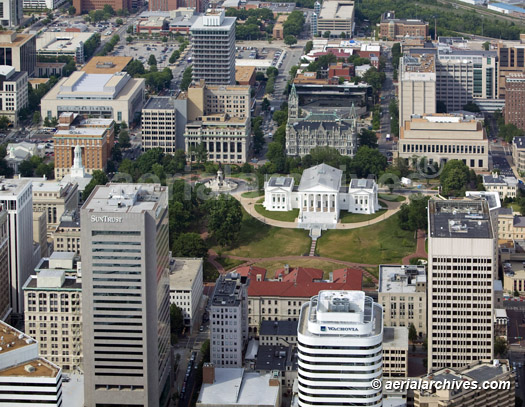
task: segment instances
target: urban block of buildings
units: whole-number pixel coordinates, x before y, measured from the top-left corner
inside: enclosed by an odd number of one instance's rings
[[[383,318],[385,327],[404,327],[408,329],[412,323],[420,336],[426,336],[427,326],[427,294],[426,290],[427,284],[425,266],[409,265],[379,265],[379,274],[378,303],[382,304],[383,310]]]
[[[265,184],[265,197],[263,205],[268,211],[289,211],[295,208],[299,209],[298,221],[306,227],[310,224],[323,224],[327,227],[334,227],[338,220],[341,209],[353,213],[372,214],[378,211],[380,207],[377,195],[377,183],[371,179],[352,179],[348,187],[344,186],[342,182],[342,171],[324,164],[320,164],[304,170],[298,187],[295,186],[293,177],[271,177]]]
[[[402,39],[406,39],[407,37],[427,39],[429,35],[429,27],[428,22],[416,19],[396,19],[394,10],[384,13],[381,17],[379,37],[391,41]]]

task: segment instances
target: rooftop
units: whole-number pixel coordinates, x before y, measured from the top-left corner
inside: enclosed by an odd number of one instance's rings
[[[54,378],[58,376],[61,369],[57,366],[43,358],[38,358],[38,359],[27,361],[0,371],[0,377],[16,377],[18,376],[28,378],[34,377],[45,378]]]
[[[0,176],[0,197],[4,199],[11,197],[12,199],[26,189],[28,185],[31,186],[31,181],[27,179],[6,179]]]
[[[206,25],[204,22],[206,16],[199,16],[191,26],[190,31],[198,30],[215,31],[229,31],[235,25],[236,17],[224,17],[224,19],[220,25]]]
[[[155,96],[148,99],[143,108],[143,110],[149,109],[158,110],[175,110],[174,104],[173,102],[173,98],[168,96],[166,97],[157,97]]]
[[[487,175],[483,175],[483,184],[508,185],[506,186],[513,187],[517,187],[518,183],[518,180],[514,177],[509,177],[497,174],[498,173],[492,173],[494,174]]]
[[[505,213],[507,210],[507,208],[502,208],[499,193],[494,191],[491,192],[487,191],[466,191],[466,197],[473,200],[486,200],[488,204],[490,210],[499,209],[498,213]],[[512,208],[511,211],[512,214]]]
[[[383,334],[383,349],[388,348],[405,348],[408,352],[408,329],[405,327],[384,327]]]
[[[170,274],[169,272],[170,286],[170,290],[178,290],[191,289],[195,279],[200,271],[202,271],[203,263],[203,258],[172,258],[170,261]],[[202,273],[200,279],[202,280]]]
[[[86,43],[94,34],[93,32],[54,32],[48,31],[41,34],[36,40],[36,46],[37,52],[76,52],[76,49],[82,44]]]
[[[97,186],[83,206],[82,209],[87,211],[92,214],[99,213],[113,213],[117,214],[132,213],[140,213],[143,211],[150,211],[154,210],[162,199],[167,199],[166,193],[168,189],[157,184],[114,184],[110,183],[104,186],[101,185]],[[122,222],[122,218],[113,218],[106,216],[102,216],[102,220],[118,222]]]
[[[33,34],[26,34],[16,33],[15,31],[7,30],[2,32],[0,35],[0,47],[19,47],[23,45],[30,40],[36,36]]]
[[[406,55],[402,58],[403,60],[403,68],[404,72],[417,73],[435,73],[435,56],[430,54],[415,54],[411,55]]]
[[[329,0],[325,0],[322,4],[319,19],[342,19],[344,20],[351,19],[354,13],[354,1]]]
[[[373,189],[376,182],[372,179],[352,179],[350,183],[350,189]]]
[[[275,187],[290,188],[293,182],[293,178],[291,177],[286,177],[281,176],[277,177],[271,177],[268,182],[268,186]]]
[[[81,291],[82,287],[81,282],[75,277],[65,275],[65,271],[47,269],[41,271],[36,275],[30,276],[23,287],[24,290],[47,291],[47,290],[56,291]],[[53,282],[63,277],[62,283],[60,285]]]
[[[306,191],[312,189],[326,189],[334,191],[339,191],[341,185],[342,171],[333,167],[324,164],[321,164],[311,167],[303,171],[299,186],[299,191]]]
[[[497,380],[502,375],[511,371],[508,360],[496,360],[491,363],[483,362],[476,362],[462,369],[455,370],[450,368],[442,369],[432,374],[425,376],[424,379],[442,382],[442,381],[447,380],[451,381],[456,380],[470,380],[481,384],[487,381]]]
[[[428,208],[430,215],[430,223],[429,228],[431,238],[473,238],[482,239],[493,238],[488,205],[486,201],[466,200],[448,200],[444,201],[430,200],[428,204]]]
[[[251,79],[255,74],[255,70],[256,70],[254,66],[237,66],[235,69],[236,73],[235,77],[237,82],[246,82],[251,80]]]
[[[518,137],[514,137],[513,142],[517,149],[521,149],[525,148],[525,136],[520,136]]]
[[[425,266],[409,265],[379,265],[379,292],[388,293],[413,293],[417,291],[417,284],[419,283],[426,284],[426,270]],[[425,292],[424,288],[421,292]]]
[[[132,57],[122,56],[94,56],[81,70],[89,74],[113,74],[118,72],[122,72],[133,59]]]
[[[297,334],[298,321],[291,321],[283,320],[277,321],[263,320],[260,327],[259,336],[269,335],[284,336],[296,336]]]
[[[274,377],[270,374],[261,374],[254,372],[245,372],[243,368],[215,368],[215,382],[211,384],[207,383],[203,383],[197,402],[198,405],[205,406],[229,405],[252,406],[275,406],[280,396],[280,386],[270,386],[270,380]]]
[[[525,13],[525,9],[514,5],[502,3],[490,3],[491,6],[497,7],[501,9],[507,10],[513,12],[521,13]]]
[[[259,371],[285,371],[287,366],[292,363],[291,347],[279,346],[272,346],[260,345],[258,348],[256,361],[254,370]]]
[[[11,351],[22,348],[35,343],[36,341],[32,338],[24,333],[18,330],[2,321],[0,321],[0,355],[3,355]]]
[[[221,275],[216,283],[214,292],[211,301],[212,306],[236,306],[240,303],[242,286],[248,283],[248,278],[236,273],[229,273],[226,275]]]

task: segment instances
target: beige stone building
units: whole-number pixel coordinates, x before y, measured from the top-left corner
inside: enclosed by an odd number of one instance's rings
[[[498,238],[508,240],[525,240],[525,217],[521,216],[515,216],[511,208],[501,208],[498,215]]]
[[[318,32],[323,33],[330,32],[330,35],[339,37],[343,33],[349,36],[351,36],[353,32],[354,18],[354,1],[344,0],[326,0],[322,2],[320,13],[317,22],[317,28]]]
[[[515,292],[518,292],[520,296],[525,294],[525,269],[522,261],[513,261],[511,260],[503,263],[503,288],[505,293],[509,295],[514,295]]]
[[[0,32],[0,65],[9,65],[14,67],[17,72],[26,71],[30,77],[34,75],[37,61],[36,60],[36,36],[33,34],[26,34],[18,33],[15,31],[8,30]]]
[[[399,123],[401,130],[404,126],[405,121],[409,120],[413,114],[421,115],[436,113],[436,65],[435,56],[431,54],[413,54],[409,56],[407,55],[400,59],[399,76]]]
[[[403,327],[391,327],[385,326],[383,332],[383,378],[387,379],[408,377],[408,329]]]
[[[488,363],[474,363],[460,370],[452,369],[443,369],[423,378],[424,381],[437,382],[441,382],[445,379],[449,381],[466,381],[479,383],[479,388],[475,389],[462,387],[461,389],[447,389],[436,390],[434,387],[429,390],[414,390],[414,407],[442,407],[446,406],[463,407],[485,407],[489,406],[508,407],[515,407],[515,376],[509,364],[508,360],[495,360],[494,362]],[[487,381],[504,382],[507,388],[503,389],[482,389],[481,385]]]
[[[17,72],[14,67],[6,65],[0,65],[0,115],[8,117],[13,126],[18,126],[19,120],[19,111],[27,107],[28,103],[28,76],[26,72]]]
[[[54,246],[54,252],[73,252],[78,255],[80,255],[80,219],[78,211],[66,211],[62,216],[58,225],[52,235]]]
[[[46,214],[47,226],[49,233],[57,227],[64,212],[74,210],[78,208],[78,185],[69,183],[62,185],[58,182],[43,180],[33,180],[33,212],[43,212]]]
[[[512,154],[514,163],[520,175],[525,172],[525,136],[518,137],[514,137],[512,145]]]
[[[66,372],[71,372],[82,367],[81,300],[81,285],[76,276],[70,275],[76,273],[75,262],[69,254],[64,253],[64,256],[46,259],[39,266],[39,270],[36,275],[30,276],[24,285],[25,315],[25,331],[37,340],[40,354],[59,366]]]
[[[47,228],[46,213],[42,212],[33,212],[32,216],[33,218],[33,243],[40,246],[40,258],[48,256]]]
[[[187,100],[187,121],[184,137],[186,154],[192,162],[197,158],[191,152],[202,143],[208,153],[208,160],[228,164],[241,164],[248,161],[251,144],[251,130],[250,111],[251,107],[250,86],[240,85],[206,85],[202,82],[192,86],[188,89]]]
[[[406,159],[427,157],[429,164],[436,163],[441,164],[453,159],[460,160],[472,169],[479,171],[489,170],[489,144],[482,122],[473,116],[465,116],[461,114],[427,114],[422,116],[414,115],[409,119],[405,120],[404,125],[401,127],[398,146],[398,157]]]
[[[146,103],[142,111],[141,119],[142,125],[141,129],[142,141],[142,147],[143,151],[160,147],[167,154],[173,154],[176,149],[177,121],[177,112],[171,97],[151,97]]]
[[[111,151],[114,146],[114,121],[111,119],[99,119],[91,118],[85,119],[74,113],[69,112],[61,114],[57,131],[53,136],[55,143],[54,147],[55,159],[55,178],[60,179],[71,173],[71,169],[74,163],[74,150],[77,145],[81,147],[81,156],[83,165],[87,173],[92,174],[94,170],[105,170],[108,161],[111,155]]]
[[[9,315],[11,310],[10,304],[9,287],[9,240],[8,225],[7,221],[8,217],[6,210],[0,204],[0,320],[5,321]]]
[[[426,286],[427,286],[425,266],[383,265],[379,265],[379,278],[378,303],[382,304],[383,310],[383,319],[385,327],[403,327],[408,329],[412,323],[420,336],[426,336],[427,328],[427,304]]]
[[[143,106],[145,87],[145,78],[131,78],[126,72],[119,72],[112,74],[100,74],[76,71],[69,76],[60,80],[41,100],[41,114],[43,118],[58,118],[63,112],[72,112],[90,116],[111,119],[117,122],[124,122],[129,123],[137,119]]]
[[[516,198],[518,191],[518,180],[514,177],[502,176],[495,172],[490,175],[483,175],[483,185],[486,191],[491,192],[495,192],[499,194],[501,200],[507,197],[512,198]]]
[[[288,321],[290,320],[276,320],[278,321],[264,320],[266,321],[261,321],[259,333],[259,343],[263,346],[282,346],[297,345],[297,335],[298,321],[296,320]]]

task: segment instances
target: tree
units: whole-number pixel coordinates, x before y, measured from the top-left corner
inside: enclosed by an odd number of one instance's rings
[[[117,18],[115,22],[118,26],[119,26],[123,25],[123,19],[121,18]]]
[[[489,50],[490,48],[490,43],[491,42],[487,41],[483,43],[482,46],[484,50]]]
[[[207,258],[207,248],[206,244],[199,234],[195,233],[180,233],[175,239],[172,246],[172,251],[174,257],[179,257]]]
[[[207,213],[208,229],[213,237],[219,245],[224,247],[233,245],[237,240],[240,233],[242,218],[242,210],[239,201],[227,195],[220,194],[217,198],[206,202]]]
[[[123,130],[125,131],[120,131],[118,139],[118,142],[121,148],[123,148],[123,149],[131,147],[130,138],[128,131]]]
[[[175,304],[173,302],[170,306],[170,317],[171,339],[171,343],[173,344],[177,342],[176,337],[182,333],[184,329],[184,319],[182,309]]]
[[[408,334],[410,342],[415,342],[417,339],[417,331],[413,323],[411,323],[409,327],[409,334]]]
[[[114,16],[116,14],[115,11],[111,5],[105,4],[102,10],[104,14],[109,14],[110,16]]]
[[[208,157],[208,154],[205,143],[200,143],[195,146],[191,148],[190,149],[190,154],[198,164],[202,164],[206,162]]]
[[[513,124],[509,122],[509,124],[500,125],[499,128],[499,136],[509,143],[515,138],[513,137],[519,137],[524,135],[524,132]]]
[[[419,229],[426,230],[428,225],[427,212],[427,208],[429,197],[421,194],[411,195],[408,205],[407,203],[402,204],[398,214],[398,219],[399,225],[402,229],[415,231]]]
[[[288,117],[288,111],[286,110],[278,110],[273,113],[272,119],[276,122],[278,126],[280,126],[287,123]]]
[[[308,41],[305,46],[305,48],[304,53],[307,54],[313,49],[313,41]]]
[[[6,116],[0,116],[0,130],[5,130],[9,127],[10,121],[8,117]]]
[[[41,121],[41,115],[39,111],[35,111],[32,118],[32,121],[34,125],[39,125]]]
[[[266,98],[264,98],[262,102],[261,107],[263,111],[268,111],[270,108],[270,103],[268,99]]]
[[[297,43],[297,38],[295,36],[291,35],[287,35],[284,39],[284,43],[289,46],[291,46]]]
[[[330,38],[331,32],[329,31],[325,31],[323,35],[323,38]]]
[[[476,113],[480,112],[480,108],[479,107],[476,103],[472,102],[469,102],[463,106],[463,110]]]
[[[19,164],[18,169],[19,172],[22,177],[32,177],[33,175],[34,168],[32,163],[28,160],[25,160]]]
[[[68,14],[72,16],[73,15],[76,13],[76,8],[74,6],[70,6],[68,9]]]
[[[374,149],[367,146],[361,146],[358,150],[351,163],[352,172],[356,174],[361,178],[366,178],[370,175],[374,175],[376,176],[386,168],[387,164],[386,157],[380,153],[378,149]]]
[[[46,179],[50,179],[53,178],[54,169],[54,165],[52,163],[48,164],[46,164],[42,162],[37,166],[35,170],[35,174],[40,177],[46,176]]]
[[[155,66],[157,65],[157,61],[155,56],[156,55],[152,54],[149,56],[148,63],[150,66],[155,65]]]
[[[93,190],[97,185],[104,185],[108,182],[108,178],[104,171],[98,170],[94,170],[93,172],[91,181],[88,184],[84,190],[82,194],[82,200],[85,202]]]
[[[129,25],[126,30],[126,33],[131,34],[133,34],[134,28],[133,30],[133,25]]]
[[[266,71],[266,75],[268,78],[273,77],[279,76],[278,75],[278,69],[272,66],[270,67],[268,67]]]
[[[367,129],[366,128],[362,128],[360,133],[359,136],[359,146],[367,146],[371,148],[376,148],[378,147],[377,136],[375,132]]]
[[[502,337],[496,336],[494,339],[494,354],[501,357],[505,357],[507,353],[508,348],[508,344],[506,340]]]
[[[190,66],[186,68],[183,74],[180,86],[180,89],[184,91],[187,91],[190,84],[191,84],[192,80],[192,67]]]
[[[440,179],[442,190],[442,195],[447,196],[463,196],[470,178],[470,174],[469,169],[463,161],[459,160],[450,160],[445,165],[440,175]]]

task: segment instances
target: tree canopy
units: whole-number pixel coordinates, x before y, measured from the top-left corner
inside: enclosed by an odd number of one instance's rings
[[[238,239],[240,231],[240,227],[242,220],[242,214],[241,205],[239,201],[227,195],[220,194],[216,199],[206,201],[208,228],[211,234],[218,244],[224,247],[233,245]]]

